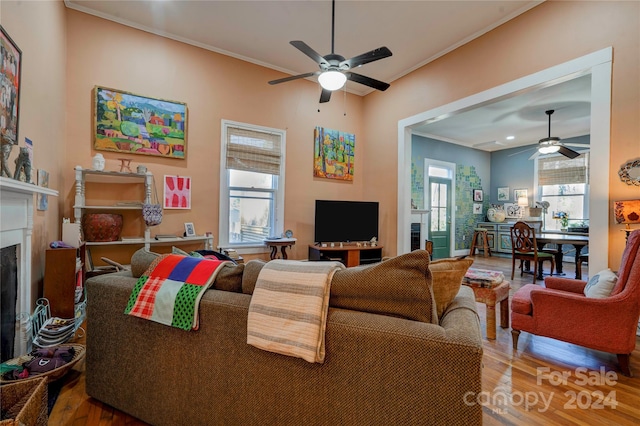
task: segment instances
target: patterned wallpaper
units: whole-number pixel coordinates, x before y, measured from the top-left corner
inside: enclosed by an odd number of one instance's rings
[[[458,208],[455,214],[455,250],[470,248],[473,232],[478,222],[484,221],[487,209],[489,208],[489,197],[488,188],[483,188],[481,179],[478,175],[474,166],[462,165],[456,165],[456,198],[455,203]],[[473,214],[473,189],[483,189],[482,214]],[[463,235],[467,238],[463,242]]]

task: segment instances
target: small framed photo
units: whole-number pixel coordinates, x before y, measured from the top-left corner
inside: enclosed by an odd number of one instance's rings
[[[497,192],[497,197],[498,201],[509,201],[509,187],[498,187]]]
[[[185,237],[195,237],[196,235],[195,228],[193,223],[184,223],[185,231]]]
[[[473,214],[482,214],[482,203],[474,203],[473,206]]]
[[[480,189],[474,189],[473,192],[473,201],[476,202],[482,202],[483,200],[483,191]]]

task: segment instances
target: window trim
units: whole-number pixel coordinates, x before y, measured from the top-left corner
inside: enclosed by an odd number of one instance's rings
[[[591,179],[590,175],[591,171],[591,150],[589,144],[587,149],[580,149],[575,151],[582,155],[589,153],[589,157],[587,165],[586,164],[587,169],[585,193],[581,194],[575,194],[576,196],[580,195],[584,197],[583,204],[583,210],[589,214],[590,212],[590,194],[591,188],[590,183]],[[544,158],[565,157],[558,153],[551,153],[553,154],[542,155],[534,160],[534,199],[536,201],[542,201],[541,187],[539,183],[539,159]],[[556,230],[546,228],[546,223],[544,223],[545,229],[542,231],[557,232]],[[571,194],[566,196],[572,196]]]
[[[219,230],[218,247],[230,248],[234,248],[242,254],[264,253],[269,250],[266,244],[233,244],[229,243],[229,223],[228,225],[230,191],[238,187],[229,187],[229,175],[226,167],[227,147],[227,128],[232,127],[245,129],[258,132],[279,134],[281,141],[281,153],[280,170],[276,180],[277,182],[277,188],[274,192],[275,203],[274,208],[274,233],[279,236],[284,230],[284,209],[285,187],[286,141],[286,130],[279,129],[245,123],[221,119],[220,180],[219,211]]]

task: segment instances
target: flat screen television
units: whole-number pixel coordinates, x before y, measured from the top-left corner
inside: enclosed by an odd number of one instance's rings
[[[316,200],[315,211],[315,229],[314,242],[319,243],[342,242],[356,242],[369,241],[374,237],[378,238],[379,202],[351,201],[323,200]]]

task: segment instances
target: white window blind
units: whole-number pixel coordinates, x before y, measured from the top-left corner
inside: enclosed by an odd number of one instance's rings
[[[538,185],[542,186],[547,185],[560,185],[588,183],[588,175],[589,153],[585,153],[573,159],[570,159],[563,156],[562,157],[540,158],[538,169]]]
[[[281,155],[281,135],[234,127],[229,126],[227,129],[226,169],[231,169],[264,173],[274,175],[279,175],[280,171]]]

